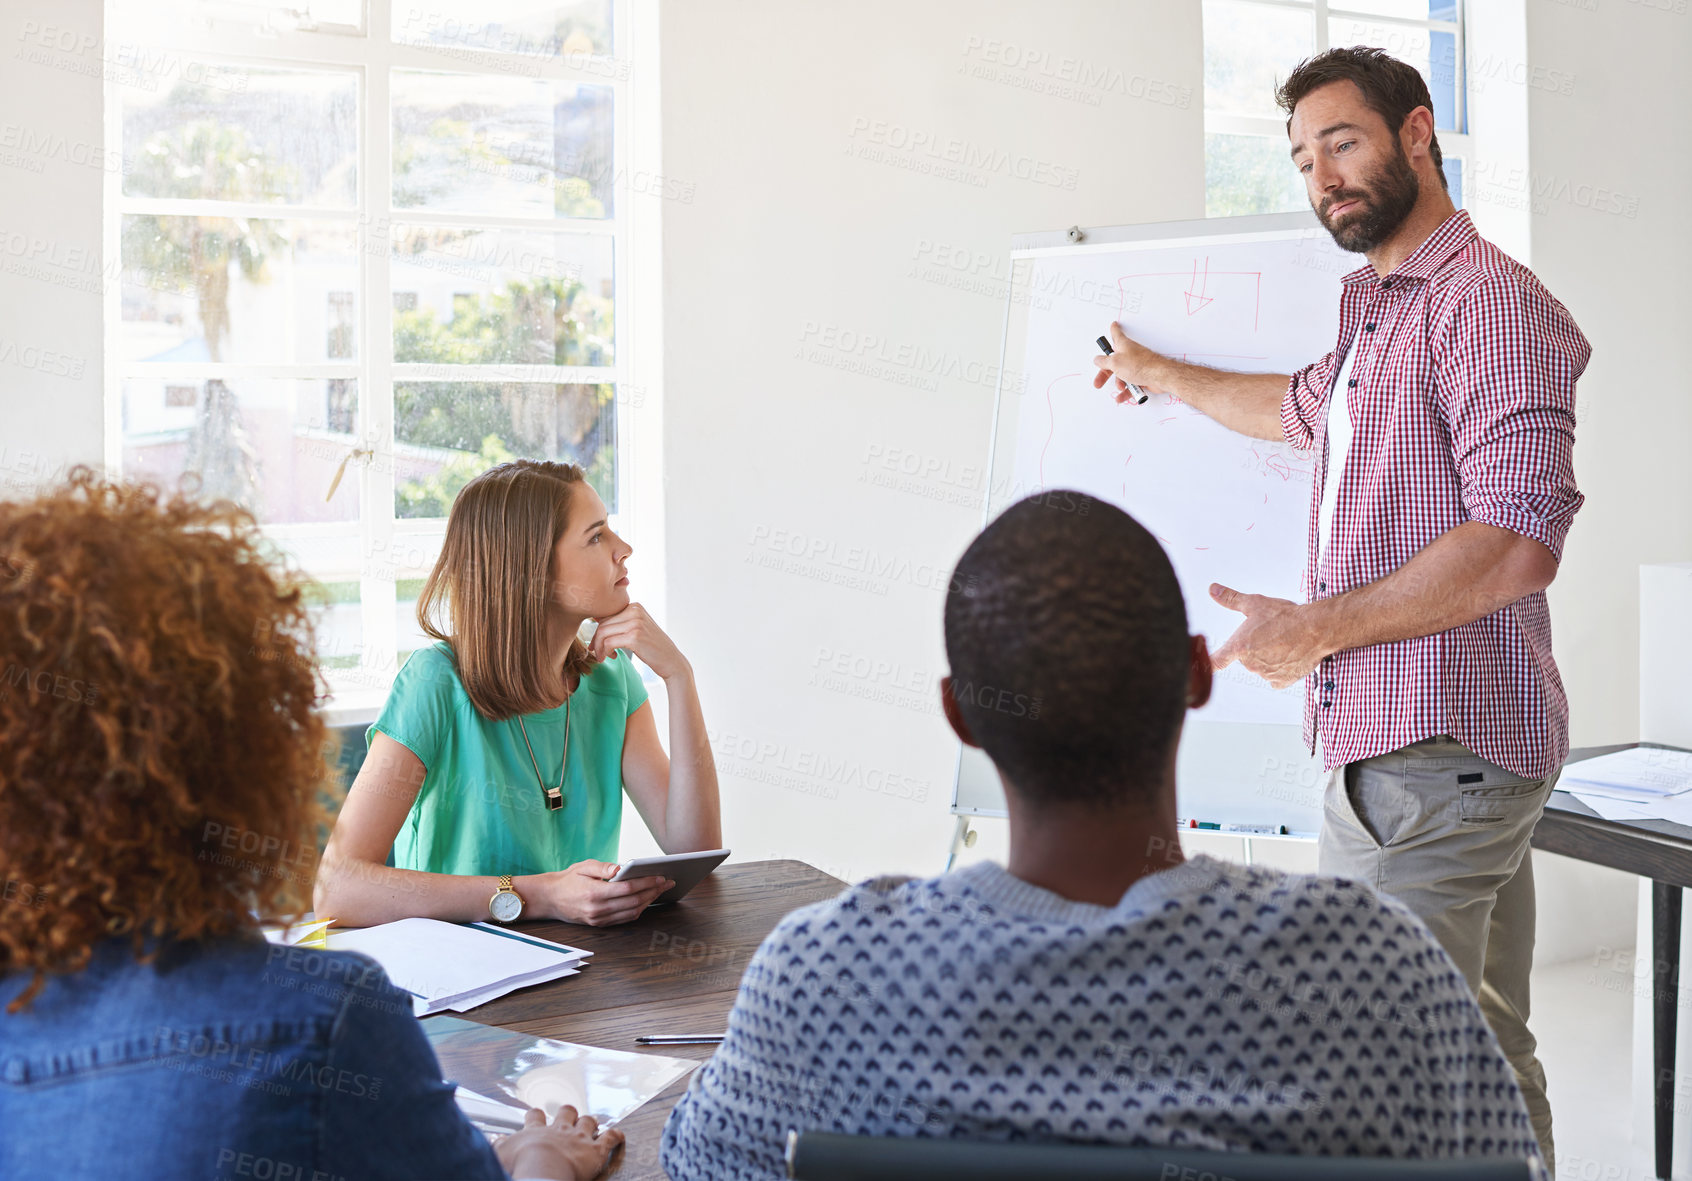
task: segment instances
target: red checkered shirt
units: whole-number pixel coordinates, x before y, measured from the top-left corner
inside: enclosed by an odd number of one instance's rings
[[[1459,210],[1385,279],[1369,265],[1344,276],[1337,349],[1293,375],[1280,410],[1286,440],[1316,453],[1303,592],[1307,600],[1337,595],[1390,575],[1441,534],[1472,519],[1541,541],[1558,560],[1572,518],[1583,502],[1574,479],[1575,385],[1590,356],[1589,344],[1562,304],[1526,268],[1477,235],[1467,213]],[[1437,634],[1343,651],[1325,659],[1307,679],[1303,738],[1313,752],[1319,729],[1327,768],[1388,752],[1428,737],[1449,734],[1484,758],[1528,779],[1543,778],[1560,766],[1568,751],[1568,706],[1552,651],[1546,596],[1539,590],[1485,617]],[[1343,467],[1327,554],[1318,555],[1318,512],[1327,473],[1326,423],[1329,391],[1340,362],[1356,347],[1346,397],[1355,432]]]

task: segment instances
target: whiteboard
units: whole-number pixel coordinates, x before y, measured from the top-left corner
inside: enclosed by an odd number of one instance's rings
[[[1118,404],[1092,386],[1097,339],[1113,320],[1147,347],[1200,364],[1241,371],[1290,373],[1327,353],[1336,343],[1341,277],[1367,260],[1339,249],[1312,214],[1285,214],[1087,230],[1078,244],[1060,232],[1013,239],[1011,277],[991,450],[987,521],[1024,496],[1049,488],[1076,488],[1126,509],[1159,538],[1183,588],[1190,631],[1205,635],[1214,651],[1242,619],[1207,594],[1211,582],[1301,602],[1314,457],[1284,444],[1238,436],[1180,401],[1158,394],[1143,405]],[[1313,835],[1321,823],[1320,761],[1301,743],[1302,684],[1277,691],[1236,664],[1218,674],[1211,703],[1188,714],[1177,762],[1178,813],[1182,819],[1285,828],[1294,835]],[[985,755],[960,747],[952,811],[965,815],[1004,815],[1003,788]]]

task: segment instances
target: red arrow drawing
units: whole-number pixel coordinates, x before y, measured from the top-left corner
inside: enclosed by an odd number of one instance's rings
[[[1213,301],[1213,297],[1207,297],[1203,294],[1207,287],[1208,279],[1208,255],[1204,261],[1204,272],[1201,279],[1199,272],[1197,259],[1193,263],[1193,274],[1188,289],[1185,293],[1187,314],[1191,316]],[[1198,286],[1198,293],[1192,290],[1192,286]]]

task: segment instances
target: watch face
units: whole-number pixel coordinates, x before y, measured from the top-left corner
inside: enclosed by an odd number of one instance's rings
[[[503,891],[494,895],[490,901],[490,911],[495,919],[502,922],[514,921],[520,914],[523,906],[522,901],[516,893],[509,891]]]

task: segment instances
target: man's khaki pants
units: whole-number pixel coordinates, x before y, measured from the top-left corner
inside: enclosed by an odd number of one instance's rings
[[[1530,970],[1535,939],[1535,902],[1529,839],[1561,769],[1544,780],[1529,780],[1483,759],[1451,737],[1436,737],[1331,770],[1327,777],[1318,857],[1321,873],[1365,880],[1379,892],[1402,902],[1426,923],[1465,977],[1516,1074],[1550,1173],[1555,1175],[1551,1117],[1543,1069],[1536,1056],[1536,1040],[1528,1030]]]

